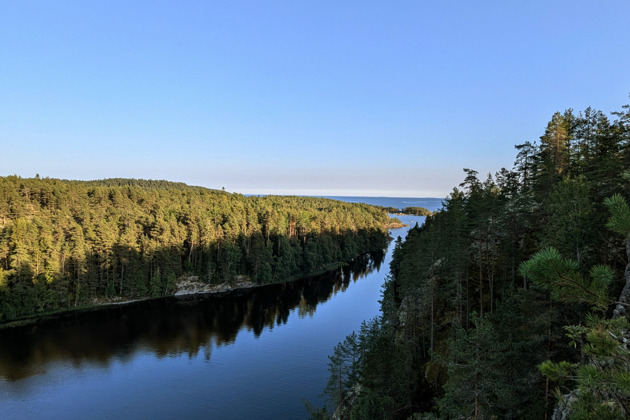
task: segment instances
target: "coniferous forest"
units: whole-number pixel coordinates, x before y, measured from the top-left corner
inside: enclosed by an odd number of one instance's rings
[[[630,417],[630,328],[627,321],[630,310],[630,213],[627,201],[630,196],[630,105],[609,116],[590,108],[578,113],[570,109],[553,115],[539,141],[517,144],[514,167],[486,177],[465,168],[465,178],[443,203],[443,209],[427,217],[425,225],[412,228],[404,242],[398,240],[382,297],[380,316],[365,323],[335,348],[329,363],[330,379],[324,392],[330,400],[326,409],[306,404],[313,417],[352,419],[382,418],[405,419],[617,419]]]
[[[325,270],[333,264],[351,260],[370,251],[381,250],[386,246],[389,217],[382,209],[362,204],[351,204],[323,198],[266,196],[246,196],[164,181],[113,179],[98,181],[69,181],[36,177],[28,179],[10,176],[0,178],[0,323],[99,302],[169,296],[176,290],[176,281],[183,275],[194,275],[205,284],[230,283],[247,278],[249,284],[259,285],[281,282]]]

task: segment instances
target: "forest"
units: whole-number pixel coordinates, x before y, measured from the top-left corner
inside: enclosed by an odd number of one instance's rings
[[[434,213],[425,208],[421,207],[406,207],[401,210],[402,215],[403,214],[410,215],[425,216],[429,216],[433,214]]]
[[[402,209],[397,208],[393,207],[382,207],[384,211],[391,214],[402,215],[430,216],[434,213],[429,210],[423,207],[419,207],[409,206],[411,207],[406,207]]]
[[[427,218],[425,224],[410,229],[405,241],[398,240],[382,294],[381,314],[339,343],[329,357],[328,405],[322,408],[305,403],[313,418],[367,419],[617,419],[630,417],[630,331],[628,320],[630,297],[630,212],[627,201],[630,196],[630,105],[626,105],[610,116],[590,108],[577,113],[570,109],[553,114],[539,141],[518,144],[513,168],[480,178],[478,172],[466,168],[464,180],[444,201],[442,209]]]
[[[323,198],[267,196],[247,196],[165,181],[110,179],[98,181],[71,181],[37,177],[31,179],[14,176],[0,177],[0,323],[33,317],[47,313],[115,300],[154,298],[172,295],[179,277],[192,274],[205,284],[230,283],[243,278],[256,285],[282,282],[326,270],[334,264],[349,261],[369,252],[384,249],[388,239],[386,226],[391,221],[383,209],[363,204],[352,204]]]

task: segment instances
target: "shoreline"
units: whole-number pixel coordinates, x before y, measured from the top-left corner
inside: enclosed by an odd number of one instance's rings
[[[397,229],[405,227],[409,227],[410,225],[405,223],[399,222],[393,222],[386,225],[387,230],[388,229]]]
[[[157,297],[145,297],[125,299],[121,297],[94,299],[89,303],[78,306],[54,310],[39,314],[33,317],[21,319],[0,324],[0,332],[22,327],[35,326],[40,323],[75,314],[87,312],[94,312],[109,309],[118,306],[128,305],[162,299],[174,298],[183,301],[202,296],[223,296],[238,292],[256,289],[261,287],[285,284],[331,272],[352,263],[355,259],[367,254],[368,252],[346,262],[337,262],[328,264],[321,269],[302,276],[292,277],[284,281],[265,284],[258,284],[248,280],[246,276],[238,276],[231,282],[224,282],[212,285],[199,281],[198,276],[190,275],[181,275],[177,282],[177,289],[174,293]]]

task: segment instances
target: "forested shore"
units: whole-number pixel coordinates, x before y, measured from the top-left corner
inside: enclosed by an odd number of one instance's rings
[[[411,229],[404,242],[398,240],[381,301],[381,316],[366,322],[337,346],[329,359],[328,408],[308,406],[313,417],[351,419],[381,418],[404,419],[617,419],[630,417],[630,335],[627,317],[630,300],[630,266],[626,269],[630,252],[630,210],[626,201],[630,196],[630,108],[628,104],[610,117],[590,108],[578,113],[571,110],[554,114],[539,141],[518,144],[514,167],[481,179],[475,170],[465,169],[465,180],[445,199],[443,209],[428,217],[425,224]]]
[[[410,207],[405,207],[401,209],[393,207],[382,207],[385,211],[391,214],[398,215],[408,215],[425,216],[429,216],[433,214],[433,212],[423,207],[416,207],[412,206]]]
[[[0,178],[0,323],[109,300],[145,299],[171,295],[176,289],[176,284],[181,275],[195,276],[205,285],[224,283],[232,285],[245,280],[250,284],[259,285],[282,282],[325,270],[331,264],[348,261],[368,252],[383,249],[388,239],[386,225],[391,221],[382,209],[363,204],[352,204],[323,198],[267,196],[251,197],[172,182],[123,179],[111,179],[99,181],[74,181],[9,176]]]

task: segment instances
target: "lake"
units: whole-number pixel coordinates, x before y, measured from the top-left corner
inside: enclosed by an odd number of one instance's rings
[[[307,278],[291,283],[235,292],[230,294],[165,299],[111,306],[95,311],[71,314],[23,328],[0,331],[0,418],[4,419],[167,418],[257,419],[308,418],[302,397],[321,407],[325,401],[320,395],[326,383],[328,356],[336,345],[364,321],[378,315],[381,286],[388,272],[394,241],[384,253],[376,252],[357,260],[354,264],[322,276]],[[440,207],[440,199],[404,199],[356,197],[334,197],[343,200],[396,207],[419,206],[434,210]],[[425,219],[418,216],[397,216],[403,221],[412,225]],[[392,237],[405,236],[407,228],[391,230]]]

